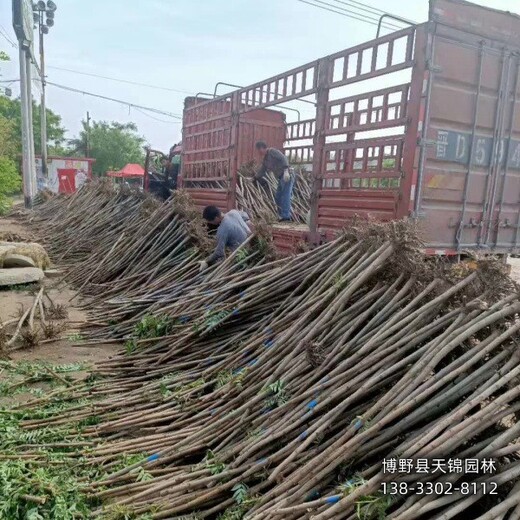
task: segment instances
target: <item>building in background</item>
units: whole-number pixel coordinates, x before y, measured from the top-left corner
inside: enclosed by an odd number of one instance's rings
[[[38,191],[47,189],[55,193],[72,193],[79,189],[83,183],[92,178],[92,165],[95,159],[83,158],[49,156],[47,162],[48,177],[44,176],[42,170],[42,160],[41,156],[36,156],[36,174]]]

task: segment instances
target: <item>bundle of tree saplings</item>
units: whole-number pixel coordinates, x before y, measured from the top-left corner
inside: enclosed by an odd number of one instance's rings
[[[68,453],[77,463],[103,468],[102,478],[85,480],[83,492],[130,517],[165,518],[337,519],[390,518],[398,520],[463,518],[478,519],[517,518],[520,511],[518,447],[520,399],[518,342],[520,299],[516,288],[495,262],[481,261],[475,270],[461,266],[450,269],[422,258],[411,230],[401,223],[354,228],[335,241],[289,259],[237,269],[232,256],[188,284],[184,278],[146,307],[146,314],[129,319],[127,345],[120,355],[100,365],[89,380],[25,404],[36,409],[55,399],[68,403],[67,412],[21,422],[25,431],[61,430],[71,439],[77,424],[90,424],[81,433],[90,444]],[[475,461],[492,460],[490,472],[420,472],[417,461]],[[452,493],[429,494],[407,493],[406,485],[417,489],[418,484],[452,486]],[[407,461],[407,472],[384,472],[391,461]],[[18,448],[21,456],[34,458],[38,443]],[[92,514],[104,519],[108,506],[101,506]],[[131,457],[134,462],[121,469],[121,456]],[[399,492],[388,493],[394,483]]]
[[[82,363],[53,365],[48,362],[0,361],[0,397],[2,404],[0,414],[0,518],[12,520],[73,520],[89,518],[93,509],[99,505],[99,500],[84,492],[85,482],[103,477],[103,468],[78,463],[76,452],[80,449],[86,449],[94,443],[82,436],[82,428],[95,423],[95,417],[79,423],[72,430],[69,424],[62,428],[44,428],[37,430],[23,430],[20,425],[22,420],[41,419],[50,414],[60,413],[66,415],[68,408],[76,406],[82,401],[62,402],[58,399],[50,399],[31,410],[14,411],[9,409],[9,404],[18,403],[30,396],[50,395],[72,385],[75,378],[80,377],[88,367]],[[113,511],[107,511],[106,519],[124,518],[116,506]],[[121,468],[135,461],[135,457],[122,456],[118,463]],[[38,449],[22,454],[27,448],[38,444]],[[93,378],[87,381],[87,388],[97,383]]]
[[[177,194],[176,198],[155,208],[143,216],[143,203],[140,209],[141,213],[140,218],[128,221],[122,229],[118,227],[117,232],[109,231],[111,239],[100,242],[94,249],[92,255],[73,267],[66,278],[84,294],[100,294],[103,299],[124,293],[131,297],[135,288],[151,288],[150,284],[157,282],[161,284],[165,282],[163,275],[173,272],[178,272],[179,265],[186,264],[192,268],[213,245],[213,241],[209,239],[200,215],[192,211],[188,218],[181,194]],[[119,204],[116,199],[113,204]]]
[[[102,294],[104,298],[113,293],[131,292],[132,288],[146,286],[146,281],[160,279],[163,273],[174,271],[178,262],[192,259],[191,265],[210,249],[213,243],[208,237],[200,215],[194,213],[182,193],[166,204],[161,204],[155,199],[124,187],[118,188],[104,181],[90,183],[71,196],[56,196],[38,206],[30,217],[30,224],[45,241],[53,256],[54,261],[62,266],[68,262],[66,279],[84,295]]]
[[[89,297],[86,306],[93,317],[92,323],[110,325],[123,322],[121,326],[107,328],[107,336],[118,337],[132,331],[136,321],[146,314],[146,309],[156,302],[163,304],[200,279],[206,278],[208,273],[198,276],[199,262],[214,246],[214,240],[208,236],[207,228],[199,212],[195,210],[185,192],[179,191],[165,204],[159,204],[153,199],[127,189],[120,190],[102,181],[92,183],[84,187],[71,197],[56,197],[38,207],[31,219],[32,225],[49,240],[49,246],[58,258],[72,261],[65,277],[82,295]],[[262,237],[262,226],[257,226],[256,233],[240,251],[230,257],[224,265],[233,270],[243,271],[246,266],[265,261],[266,255],[273,255],[268,240]],[[73,237],[73,248],[68,243],[69,237]],[[87,226],[82,215],[89,215]],[[56,236],[52,231],[57,225]],[[125,212],[119,208],[129,208]]]
[[[160,203],[151,197],[123,186],[117,187],[105,180],[90,183],[71,195],[60,195],[51,198],[36,207],[33,213],[28,214],[30,225],[41,240],[43,240],[54,262],[62,267],[88,260],[95,263],[100,260],[96,253],[112,246],[126,229],[142,222]]]
[[[278,184],[278,180],[272,173],[268,173],[262,181],[255,181],[254,176],[257,167],[253,161],[241,166],[237,173],[236,188],[236,200],[237,208],[248,213],[253,218],[258,218],[269,223],[278,222],[279,216],[276,200],[276,195]],[[312,188],[312,175],[300,166],[294,167],[295,175],[295,182],[293,190],[291,218],[297,223],[306,223],[309,217]],[[208,188],[208,182],[190,181],[190,188]],[[212,183],[212,188],[223,190],[228,188],[227,184],[217,181]]]
[[[262,182],[255,182],[253,178],[255,168],[253,163],[249,163],[238,169],[237,182],[237,207],[252,216],[274,222],[278,220],[278,213],[276,201],[276,194],[278,181],[272,173],[267,174]],[[306,223],[310,209],[310,203],[312,191],[312,177],[305,169],[298,167],[295,170],[295,181],[292,199],[292,218],[295,222]]]
[[[272,267],[266,264],[268,257],[272,256],[271,249],[265,238],[256,233],[244,244],[221,263],[199,274],[200,249],[196,248],[180,251],[175,259],[165,264],[159,276],[150,277],[150,270],[141,267],[135,271],[144,275],[144,284],[135,285],[121,292],[121,288],[124,278],[119,278],[107,286],[109,292],[91,299],[88,304],[93,321],[98,323],[103,320],[110,325],[91,333],[93,338],[104,339],[129,336],[150,315],[168,316],[169,323],[180,325],[192,320],[191,306],[196,311],[200,310],[199,304],[202,293],[206,301],[205,308],[208,313],[219,314],[211,305],[212,300],[222,298],[225,293],[233,294],[233,288],[245,284],[253,266],[257,267],[259,273]],[[115,296],[107,300],[107,294]]]

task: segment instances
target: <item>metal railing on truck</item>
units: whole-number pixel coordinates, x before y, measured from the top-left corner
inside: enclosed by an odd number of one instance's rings
[[[235,173],[239,165],[238,151],[242,137],[239,124],[249,113],[299,99],[309,100],[309,96],[314,97],[315,117],[287,124],[285,149],[291,161],[310,165],[315,181],[314,191],[316,195],[311,214],[311,230],[331,225],[328,213],[339,211],[334,223],[349,215],[342,204],[336,207],[334,201],[340,198],[348,201],[350,192],[366,192],[364,205],[371,210],[378,210],[381,199],[385,207],[392,206],[389,218],[396,216],[394,209],[400,184],[404,138],[404,129],[400,128],[397,136],[367,137],[357,142],[357,133],[402,127],[406,123],[409,83],[386,89],[377,89],[367,95],[329,98],[329,92],[338,93],[342,87],[411,68],[412,63],[415,29],[412,27],[312,62],[218,98],[194,104],[187,104],[185,109],[183,141],[186,145],[182,176],[184,187],[190,187],[195,182],[205,182],[208,191],[215,191],[204,200],[221,200],[228,208],[234,197]],[[354,205],[358,208],[363,205],[359,199]],[[208,184],[217,181],[219,186]]]
[[[285,117],[281,112],[269,110],[254,110],[242,115],[237,113],[236,95],[226,95],[216,99],[206,100],[198,98],[186,98],[183,116],[183,156],[180,180],[180,186],[188,191],[199,208],[209,205],[215,205],[223,209],[230,209],[234,207],[236,194],[236,180],[238,165],[246,162],[252,158],[255,140],[263,139],[282,149],[285,136]]]

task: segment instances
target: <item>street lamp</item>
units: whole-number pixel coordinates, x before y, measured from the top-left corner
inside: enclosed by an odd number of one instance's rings
[[[46,113],[45,88],[46,84],[45,79],[44,39],[43,36],[49,33],[49,28],[54,26],[54,18],[57,7],[55,3],[51,0],[44,1],[40,0],[37,2],[33,3],[33,18],[38,28],[39,38],[40,69],[41,77],[41,101],[40,105],[41,115],[41,144],[42,166],[42,174],[45,179],[48,175],[47,164],[47,136]]]

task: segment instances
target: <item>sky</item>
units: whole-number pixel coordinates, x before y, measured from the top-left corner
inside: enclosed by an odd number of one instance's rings
[[[45,47],[48,81],[176,114],[182,115],[184,97],[201,92],[213,92],[217,81],[245,86],[326,55],[376,37],[376,26],[293,0],[56,0],[55,24],[45,38]],[[49,86],[47,90],[47,106],[61,116],[69,138],[76,136],[88,111],[92,119],[136,123],[140,133],[153,148],[166,151],[181,138],[181,124],[167,115],[149,114],[120,104],[65,91]],[[11,0],[0,0],[0,34],[0,49],[10,54],[11,62],[0,64],[0,80],[18,79],[18,51],[7,39],[17,42],[12,27]],[[354,4],[359,7],[384,10],[416,22],[427,21],[428,0],[368,0]],[[163,87],[174,91],[151,88],[78,74],[58,69],[66,69]],[[477,4],[510,11],[517,0],[476,0]],[[339,8],[355,10],[339,0],[325,0]],[[13,95],[18,96],[17,83],[12,83]],[[232,90],[221,86],[220,93]]]

